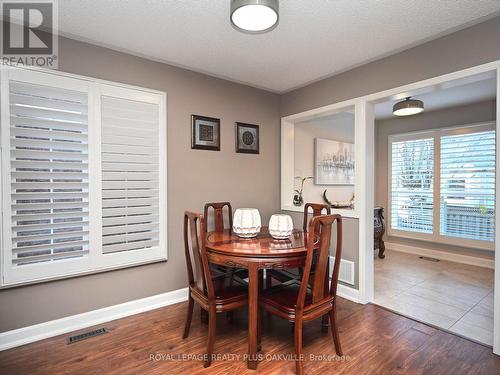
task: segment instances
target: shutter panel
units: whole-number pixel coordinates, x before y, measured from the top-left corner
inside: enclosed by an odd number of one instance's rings
[[[392,142],[391,149],[391,229],[433,234],[433,176],[434,146],[433,137],[424,139],[415,139]]]
[[[50,277],[73,271],[86,269],[88,263],[80,262],[89,258],[88,163],[88,92],[69,89],[64,86],[87,88],[86,84],[74,79],[59,77],[55,79],[44,73],[27,72],[8,77],[8,88],[2,87],[2,108],[9,110],[2,117],[4,202],[9,207],[4,207],[4,245],[8,253],[4,283],[20,282],[43,276]],[[50,86],[34,82],[54,82]],[[31,78],[23,81],[24,76]]]
[[[154,249],[158,249],[160,244],[160,159],[159,140],[161,136],[159,124],[159,104],[128,99],[125,91],[121,90],[120,97],[104,95],[101,98],[101,148],[102,210],[102,255],[126,256],[133,251],[142,250],[151,255],[155,253]]]
[[[466,134],[442,136],[441,141],[441,194],[440,235],[465,238],[475,240],[494,241],[495,229],[495,131],[487,131]]]

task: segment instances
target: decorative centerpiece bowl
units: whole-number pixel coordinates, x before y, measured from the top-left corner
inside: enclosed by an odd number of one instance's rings
[[[275,214],[271,216],[269,223],[269,232],[272,237],[276,239],[286,239],[292,234],[293,230],[293,224],[292,219],[289,215],[281,214]]]
[[[261,218],[258,210],[253,208],[242,208],[236,210],[234,214],[233,223],[233,231],[237,236],[245,238],[251,238],[256,236],[259,234],[261,227]]]

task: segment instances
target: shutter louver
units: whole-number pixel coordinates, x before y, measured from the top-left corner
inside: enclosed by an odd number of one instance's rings
[[[158,247],[160,238],[159,217],[159,151],[158,147],[159,131],[159,106],[155,104],[107,96],[101,96],[101,152],[102,182],[102,253],[107,254]]]
[[[495,131],[473,133],[445,136],[441,137],[441,194],[440,231],[441,235],[472,239],[477,240],[494,241],[495,229]]]
[[[432,138],[401,141],[392,143],[391,202],[391,225],[392,229],[424,233],[433,233],[433,177],[434,143]]]
[[[12,266],[19,267],[44,262],[55,262],[69,258],[88,257],[88,142],[87,93],[52,87],[15,81],[10,81],[9,88],[10,130],[10,182]]]

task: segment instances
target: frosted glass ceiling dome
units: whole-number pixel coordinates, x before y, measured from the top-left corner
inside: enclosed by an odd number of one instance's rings
[[[248,33],[262,33],[270,31],[278,24],[279,16],[279,4],[278,0],[231,0],[231,22],[234,27],[240,31]]]

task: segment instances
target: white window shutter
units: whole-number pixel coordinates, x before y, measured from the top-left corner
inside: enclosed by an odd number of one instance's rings
[[[464,134],[441,136],[441,196],[440,219],[440,235],[476,240],[488,241],[493,242],[495,234],[495,131],[487,131]]]
[[[412,139],[393,142],[391,144],[391,228],[397,230],[433,234],[433,185],[434,141],[432,137],[422,139]]]
[[[88,269],[89,245],[88,205],[89,201],[88,164],[88,84],[80,80],[64,77],[54,77],[46,73],[5,69],[2,73],[2,135],[3,215],[4,284],[17,283],[40,278],[46,278]]]
[[[163,113],[160,96],[145,95],[134,90],[102,85],[100,91],[101,181],[102,208],[102,256],[104,264],[109,265],[120,264],[124,262],[144,262],[165,257],[165,245],[160,234],[165,207],[163,190],[163,159],[165,151],[165,133],[161,126]]]
[[[79,78],[56,72],[48,72],[14,68],[2,68],[0,72],[1,122],[1,194],[2,198],[1,273],[1,284],[6,286],[39,281],[163,260],[167,260],[166,239],[167,235],[166,216],[166,94],[159,92],[114,84],[83,77]]]

